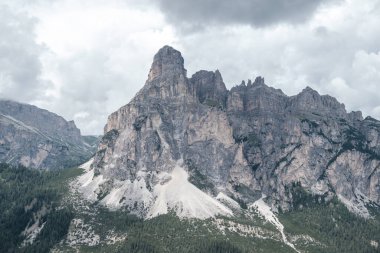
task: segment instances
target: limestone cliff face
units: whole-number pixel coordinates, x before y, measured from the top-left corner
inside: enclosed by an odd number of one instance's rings
[[[225,187],[229,178],[228,168],[233,167],[235,157],[241,148],[233,139],[231,126],[227,115],[222,109],[225,103],[227,91],[219,72],[207,72],[197,73],[190,80],[186,76],[186,71],[183,66],[183,58],[179,52],[170,47],[165,47],[156,54],[146,83],[142,90],[135,96],[131,102],[111,115],[105,128],[105,134],[95,158],[94,166],[98,172],[109,178],[128,179],[134,180],[139,171],[171,171],[179,160],[206,176],[215,181],[215,187]],[[202,87],[205,82],[209,87]],[[200,103],[199,96],[204,103]]]
[[[189,172],[189,181],[212,196],[222,192],[233,198],[250,204],[265,194],[269,199],[273,207],[280,207],[285,210],[292,207],[292,196],[288,189],[295,183],[300,183],[307,191],[329,198],[335,195],[353,206],[360,206],[360,199],[364,197],[380,205],[379,171],[380,161],[380,122],[371,118],[363,119],[360,112],[347,113],[343,105],[331,96],[322,96],[310,88],[306,88],[298,95],[289,97],[281,91],[267,86],[260,76],[253,82],[243,83],[227,91],[220,72],[198,71],[191,78],[187,78],[181,53],[166,45],[156,54],[145,85],[129,103],[110,115],[105,130],[105,134],[99,146],[92,165],[96,175],[100,175],[107,183],[100,187],[104,197],[110,194],[117,181],[140,181],[142,177],[148,191],[155,185],[166,183],[159,173],[169,173],[179,164]],[[123,196],[120,200],[120,204],[132,209],[131,202],[123,201],[129,196]]]
[[[16,165],[19,164],[29,167],[45,169],[56,169],[65,168],[81,164],[92,155],[95,150],[93,146],[89,145],[82,137],[79,130],[73,121],[67,121],[61,117],[48,111],[29,105],[7,100],[0,100],[0,161]]]

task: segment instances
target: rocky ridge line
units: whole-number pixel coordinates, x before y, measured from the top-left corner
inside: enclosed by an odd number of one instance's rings
[[[370,216],[366,207],[367,203],[380,204],[379,168],[380,164],[380,145],[379,140],[380,122],[370,117],[363,119],[360,112],[347,113],[344,106],[331,96],[321,94],[308,87],[296,96],[287,96],[280,90],[267,86],[263,78],[257,77],[254,82],[243,83],[227,91],[220,72],[200,71],[187,78],[181,53],[169,46],[164,46],[155,56],[145,85],[129,103],[110,115],[105,128],[105,134],[99,146],[92,165],[94,173],[92,186],[87,194],[94,195],[101,201],[111,197],[118,208],[124,208],[146,217],[160,194],[154,189],[171,181],[171,172],[179,166],[189,174],[188,181],[210,196],[216,196],[221,192],[242,204],[252,204],[266,194],[268,203],[274,209],[291,210],[297,203],[293,190],[299,186],[322,202],[327,201],[336,196],[352,210],[366,217]],[[181,209],[181,203],[169,207],[176,210]]]

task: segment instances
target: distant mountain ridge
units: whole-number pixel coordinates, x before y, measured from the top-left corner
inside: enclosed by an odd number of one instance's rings
[[[20,164],[24,166],[43,169],[59,169],[78,165],[89,159],[93,154],[97,142],[96,137],[83,137],[73,121],[67,121],[62,117],[48,111],[35,106],[8,100],[0,100],[0,161],[15,165]]]

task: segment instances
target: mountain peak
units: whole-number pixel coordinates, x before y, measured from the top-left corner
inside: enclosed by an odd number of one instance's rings
[[[149,80],[133,101],[110,116],[106,128],[106,133],[101,142],[94,158],[92,175],[99,174],[82,190],[87,197],[112,208],[124,208],[146,219],[173,209],[179,216],[186,212],[185,217],[207,217],[191,211],[201,209],[207,211],[209,206],[218,207],[219,203],[210,200],[200,204],[194,198],[209,199],[193,187],[197,187],[216,198],[219,191],[250,205],[263,195],[268,196],[268,204],[283,210],[290,210],[294,207],[287,189],[298,182],[305,190],[325,196],[332,194],[345,198],[347,204],[358,200],[353,188],[360,184],[359,190],[374,202],[380,205],[380,193],[374,191],[367,179],[371,177],[374,182],[380,178],[378,174],[370,174],[378,164],[380,142],[374,137],[380,130],[370,130],[371,121],[361,123],[359,114],[347,115],[343,104],[328,95],[320,95],[309,87],[297,95],[288,97],[280,90],[267,86],[263,77],[257,77],[254,82],[244,82],[228,91],[219,72],[201,70],[187,78],[181,53],[166,45],[155,55]],[[96,196],[104,189],[111,189],[102,200]],[[340,180],[341,175],[347,175],[350,180]],[[120,187],[121,180],[127,183]],[[182,198],[190,201],[183,203]]]
[[[159,50],[155,55],[153,61],[149,74],[148,81],[151,81],[159,77],[166,76],[170,76],[178,74],[186,74],[186,70],[184,68],[184,59],[179,51],[170,46],[166,45]]]
[[[257,85],[265,85],[265,81],[263,77],[259,76],[258,75],[255,79],[254,83],[252,84]]]
[[[306,93],[318,94],[319,96],[319,93],[315,90],[309,86],[306,86],[301,92],[301,94]]]

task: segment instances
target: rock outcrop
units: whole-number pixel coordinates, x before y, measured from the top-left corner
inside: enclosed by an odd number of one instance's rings
[[[44,169],[60,169],[78,165],[89,159],[94,153],[96,149],[96,138],[89,137],[82,137],[79,130],[73,121],[68,121],[57,115],[46,110],[41,109],[34,106],[7,100],[0,100],[0,161],[16,165],[19,164],[28,167]]]
[[[353,210],[365,216],[369,215],[362,200],[380,204],[380,137],[380,122],[371,118],[363,119],[360,112],[347,113],[344,106],[333,97],[322,95],[308,87],[298,95],[289,97],[279,90],[267,86],[263,78],[259,77],[253,82],[244,82],[228,91],[219,72],[200,71],[187,78],[181,53],[166,45],[156,54],[145,85],[130,102],[109,116],[105,131],[92,165],[93,177],[91,182],[87,182],[84,191],[106,205],[118,208],[125,208],[147,218],[152,212],[152,207],[164,204],[158,189],[172,180],[173,169],[180,167],[189,174],[188,181],[210,196],[215,196],[221,192],[241,203],[251,204],[265,194],[272,207],[287,210],[293,206],[292,186],[299,184],[307,191],[327,199],[336,196]],[[176,203],[159,210],[183,210],[184,204]]]

